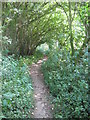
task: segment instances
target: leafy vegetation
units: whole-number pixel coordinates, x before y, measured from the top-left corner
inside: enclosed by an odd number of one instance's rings
[[[54,116],[57,118],[87,118],[88,116],[88,96],[88,62],[87,55],[88,57],[87,50],[85,53],[83,57],[80,62],[76,65],[74,61],[71,57],[69,52],[68,52],[64,50],[54,50],[50,55],[50,56],[46,62],[44,64],[43,62],[42,69],[43,71],[46,84],[48,85],[51,93],[53,97],[53,99],[52,103],[54,104],[54,108],[55,114]]]
[[[22,65],[20,60],[15,60],[11,57],[3,57],[2,60],[2,85],[3,83],[2,90],[3,95],[2,98],[2,102],[3,108],[2,106],[2,111],[5,117],[14,118],[26,118],[26,117],[30,118],[31,116],[31,111],[33,107],[33,90],[30,76],[29,75],[29,71],[27,65],[25,63],[23,64]]]
[[[89,2],[58,2],[42,2],[41,3],[35,2],[2,2],[2,30],[0,30],[0,33],[2,33],[2,81],[3,85],[2,87],[3,93],[2,104],[3,112],[6,117],[23,118],[27,117],[31,117],[31,111],[30,111],[33,107],[33,96],[31,79],[29,75],[28,66],[42,58],[45,55],[49,56],[47,62],[43,63],[42,68],[46,84],[47,84],[53,97],[54,111],[54,117],[59,118],[87,118],[89,113],[88,104],[88,59],[89,59],[87,54],[90,54],[90,46],[88,50],[88,45],[90,37],[90,6]]]
[[[42,59],[44,55],[43,52],[37,51],[33,54],[35,55],[29,56],[23,56],[25,57],[20,56],[19,61],[20,61],[20,65],[23,65],[24,63],[28,65],[32,65],[30,64],[35,63],[40,59]]]
[[[24,56],[25,55],[30,55],[34,53],[37,47],[38,46],[46,42],[51,46],[50,43],[53,43],[54,41],[58,41],[60,46],[67,46],[68,50],[69,48],[71,53],[73,56],[76,49],[81,48],[80,50],[80,54],[82,54],[82,49],[87,45],[89,38],[89,10],[89,6],[88,2],[82,3],[71,2],[59,3],[55,2],[51,3],[35,3],[27,2],[25,3],[3,3],[2,6],[3,13],[2,14],[2,20],[3,30],[2,28],[3,38],[2,44],[3,46],[3,51],[4,53],[20,55]]]

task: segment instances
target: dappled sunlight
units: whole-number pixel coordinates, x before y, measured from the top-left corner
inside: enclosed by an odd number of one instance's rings
[[[41,96],[41,94],[39,93],[37,94],[35,94],[34,97],[36,98]]]
[[[49,58],[47,57],[46,57],[42,60],[45,61]]]
[[[47,57],[46,55],[43,59],[38,61],[37,63],[38,64],[36,65],[41,64],[49,58]]]
[[[40,64],[44,61],[42,60],[40,60],[36,63]]]
[[[45,57],[37,62],[37,64],[33,64],[30,71],[33,83],[34,91],[34,96],[35,104],[35,108],[33,114],[35,118],[39,118],[40,115],[41,118],[50,117],[48,118],[52,118],[51,109],[52,108],[50,104],[50,101],[47,99],[45,98],[49,98],[49,92],[44,83],[43,73],[41,71],[41,65],[43,62],[44,61],[48,60],[47,59],[46,55]],[[46,117],[46,114],[48,116]]]
[[[33,67],[37,67],[39,65],[37,64],[33,64],[32,63]]]
[[[0,102],[2,101],[2,113],[3,113],[2,117],[9,118],[22,118],[20,119],[27,118],[52,118],[52,117],[61,119],[65,118],[69,119],[80,118],[85,118],[85,119],[89,117],[88,100],[88,56],[90,49],[88,46],[89,38],[89,29],[90,25],[89,18],[89,8],[90,6],[88,0],[83,0],[86,2],[80,2],[80,0],[77,2],[71,2],[68,0],[61,0],[67,2],[56,2],[58,1],[50,2],[45,1],[43,2],[35,2],[30,2],[1,2],[2,14],[2,25],[0,31],[2,41],[0,40],[2,46],[0,54],[1,70],[0,74],[3,85],[3,87],[0,82],[0,88],[2,88],[3,97],[0,96]]]

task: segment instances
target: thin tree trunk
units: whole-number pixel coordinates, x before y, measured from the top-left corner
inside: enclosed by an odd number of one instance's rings
[[[90,37],[90,18],[89,14],[90,10],[88,10],[88,20],[87,20],[83,21],[79,12],[79,15],[85,27],[85,39],[79,51],[79,53],[77,57],[79,58],[84,54],[83,49],[87,47]],[[88,4],[88,8],[90,5],[90,4]],[[88,21],[88,24],[87,22]]]
[[[70,36],[70,42],[71,46],[72,56],[74,55],[74,50],[73,41],[72,28],[72,24],[71,11],[71,2],[69,2],[69,24]]]

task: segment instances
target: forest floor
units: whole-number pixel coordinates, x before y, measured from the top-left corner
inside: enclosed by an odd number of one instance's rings
[[[34,91],[34,97],[35,107],[33,113],[33,117],[36,118],[50,118],[54,117],[52,115],[52,104],[51,106],[50,101],[49,97],[50,99],[49,91],[44,82],[44,78],[42,73],[41,70],[41,66],[42,62],[47,60],[47,57],[42,58],[44,59],[38,61],[35,65],[35,63],[32,64],[30,71],[31,76],[32,80],[33,87]]]

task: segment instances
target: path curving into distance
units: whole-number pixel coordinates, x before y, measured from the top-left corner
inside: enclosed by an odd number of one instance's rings
[[[40,60],[35,64],[36,63],[32,64],[30,71],[31,76],[32,80],[33,87],[34,91],[34,95],[35,107],[33,113],[34,118],[52,118],[53,116],[52,117],[52,112],[51,107],[52,109],[49,98],[50,94],[49,96],[49,91],[44,82],[43,74],[42,74],[41,70],[41,66],[42,62],[47,60],[47,57],[45,57],[41,60]]]

